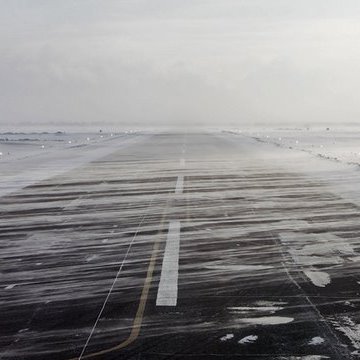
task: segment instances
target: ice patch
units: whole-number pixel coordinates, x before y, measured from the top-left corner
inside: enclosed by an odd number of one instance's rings
[[[250,335],[248,336],[247,336],[238,341],[239,344],[250,344],[256,342],[258,340],[258,336],[256,335]]]
[[[304,274],[309,278],[314,285],[320,287],[324,287],[330,283],[331,281],[330,277],[328,273],[322,271],[304,270]]]
[[[264,316],[266,317],[246,318],[242,319],[239,321],[244,322],[249,324],[264,325],[273,325],[286,324],[291,322],[295,319],[291,317],[271,316]]]
[[[224,336],[219,339],[222,341],[222,342],[230,340],[234,338],[234,334],[228,334]]]
[[[326,341],[321,337],[317,336],[318,337],[313,337],[308,344],[311,345],[315,346],[318,345],[322,344]]]

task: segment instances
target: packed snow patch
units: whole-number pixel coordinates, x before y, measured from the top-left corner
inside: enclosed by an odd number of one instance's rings
[[[247,313],[256,311],[257,312],[263,312],[274,313],[283,309],[285,309],[283,307],[275,306],[266,306],[248,307],[244,306],[242,307],[228,307],[228,310],[235,313]]]
[[[291,317],[273,316],[263,316],[265,317],[246,318],[239,320],[242,322],[250,324],[263,325],[273,325],[286,324],[291,322],[295,319]]]
[[[323,271],[303,270],[304,274],[308,277],[315,286],[320,287],[324,287],[329,284],[330,284],[331,280],[329,274]]]
[[[273,268],[273,266],[265,265],[209,265],[205,268],[212,270],[216,270],[235,271],[248,271],[265,270]]]
[[[250,335],[248,336],[247,336],[238,341],[239,344],[250,344],[256,342],[258,340],[258,336],[256,335]]]
[[[301,267],[301,269],[305,275],[315,286],[324,287],[331,283],[330,275],[322,270],[318,271],[316,267],[318,265],[336,265],[341,264],[350,257],[352,258],[356,258],[356,253],[353,247],[343,239],[331,233],[312,234],[295,232],[284,232],[279,234],[282,243],[286,248],[295,263]]]
[[[316,336],[318,337],[314,337],[310,340],[309,345],[313,345],[314,346],[319,345],[324,343],[325,341],[322,337]]]
[[[224,336],[219,339],[222,341],[222,342],[230,340],[234,338],[234,334],[228,334]]]

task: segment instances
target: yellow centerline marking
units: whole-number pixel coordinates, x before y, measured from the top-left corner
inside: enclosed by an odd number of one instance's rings
[[[157,258],[160,248],[161,239],[162,232],[161,230],[164,223],[165,215],[168,208],[168,200],[160,223],[160,229],[157,235],[157,239],[155,241],[152,252],[145,281],[141,295],[139,304],[132,327],[131,332],[128,338],[124,341],[117,345],[110,348],[91,353],[80,357],[75,357],[68,360],[74,360],[87,359],[102,355],[118,350],[122,349],[128,346],[136,340],[139,336],[142,324],[143,318],[144,313],[153,277],[153,273],[155,268]]]

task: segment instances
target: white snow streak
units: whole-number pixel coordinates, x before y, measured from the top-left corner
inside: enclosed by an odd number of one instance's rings
[[[250,335],[248,336],[247,336],[238,341],[239,344],[250,344],[256,342],[258,340],[258,336],[256,335]]]

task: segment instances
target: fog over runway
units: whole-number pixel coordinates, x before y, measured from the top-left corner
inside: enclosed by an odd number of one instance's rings
[[[360,274],[360,209],[356,202],[335,191],[334,182],[346,177],[334,168],[323,168],[327,160],[258,141],[252,137],[222,132],[165,132],[149,134],[135,134],[127,137],[115,136],[106,143],[65,149],[62,155],[35,154],[31,159],[21,159],[3,166],[0,193],[0,359],[35,359],[73,360],[78,359],[297,359],[309,360],[332,359],[357,359],[360,355]]]

